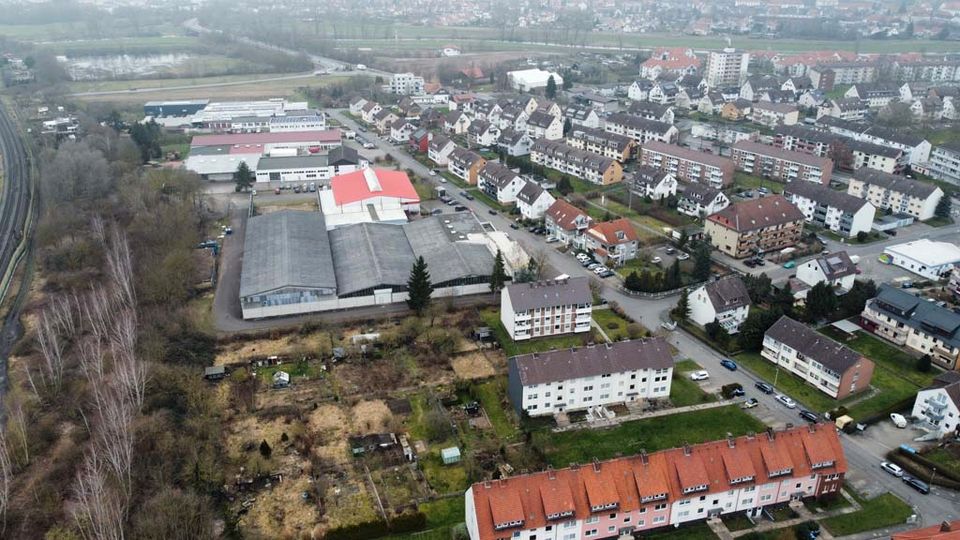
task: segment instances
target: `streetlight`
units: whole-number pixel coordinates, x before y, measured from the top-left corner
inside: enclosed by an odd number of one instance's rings
[[[932,487],[934,480],[936,472],[936,467],[932,467],[932,473],[930,479],[930,483]]]

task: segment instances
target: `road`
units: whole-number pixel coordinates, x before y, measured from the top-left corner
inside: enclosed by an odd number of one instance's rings
[[[29,163],[26,148],[16,125],[10,117],[6,107],[0,104],[0,151],[3,157],[3,185],[0,197],[0,274],[7,272],[15,261],[17,249],[25,233],[32,194]],[[17,294],[18,298],[3,321],[0,331],[0,403],[7,384],[7,358],[20,333],[19,310],[23,297],[17,290],[9,289],[6,294]],[[22,284],[21,292],[28,288]]]
[[[884,430],[874,425],[863,434],[852,436],[840,434],[849,465],[848,481],[860,491],[872,496],[887,492],[894,493],[916,507],[924,524],[934,524],[946,519],[960,519],[960,498],[956,492],[935,487],[930,495],[921,495],[878,467],[886,452],[901,443],[889,444],[889,438],[876,437],[873,433]],[[715,389],[727,383],[738,382],[747,390],[749,397],[756,397],[761,405],[751,411],[765,423],[779,428],[789,423],[797,425],[803,422],[795,410],[788,409],[776,402],[774,396],[751,390],[758,379],[743,369],[731,372],[718,365],[722,356],[685,332],[669,332],[668,339],[677,349],[680,357],[694,359],[710,372],[711,376],[707,389]],[[507,231],[511,238],[519,242],[528,253],[546,252],[548,262],[555,274],[593,275],[578,263],[572,255],[561,253],[544,243],[543,237],[531,234],[523,229],[508,230],[511,220],[502,214],[490,215],[487,206],[478,200],[469,201],[456,197],[482,220],[488,221],[499,230]],[[667,320],[667,313],[676,303],[675,296],[657,300],[642,299],[624,294],[617,289],[611,277],[603,281],[603,296],[609,301],[615,301],[636,321],[651,329],[658,330],[661,322]],[[369,132],[364,136],[381,149],[390,153],[399,161],[402,168],[407,168],[432,182],[438,181],[429,175],[429,169],[402,151]],[[884,244],[902,242],[913,237],[905,233],[888,241],[861,246],[848,246],[848,252],[875,259]],[[948,228],[916,231],[917,237],[941,238],[957,234],[958,227],[952,226]],[[345,126],[356,129],[358,124],[338,111],[327,111]]]

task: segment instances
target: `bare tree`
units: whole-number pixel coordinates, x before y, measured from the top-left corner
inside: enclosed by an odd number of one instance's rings
[[[118,314],[114,321],[110,344],[111,354],[114,364],[113,374],[119,390],[123,391],[124,397],[138,411],[142,408],[144,399],[147,376],[146,365],[136,353],[136,319],[133,313],[134,309],[126,309]]]
[[[61,391],[64,368],[64,351],[60,327],[55,321],[55,317],[51,317],[45,310],[41,315],[37,330],[37,339],[40,346],[42,361],[34,366],[29,364],[25,368],[29,383],[37,398],[42,399],[51,392],[55,393]]]
[[[82,536],[85,540],[124,540],[123,515],[119,498],[111,487],[106,468],[96,452],[89,452],[77,476],[74,492],[77,503],[73,509],[72,513]]]
[[[13,475],[12,461],[7,443],[5,431],[0,430],[0,537],[5,536],[5,532],[7,521],[7,511],[11,493],[11,487]]]

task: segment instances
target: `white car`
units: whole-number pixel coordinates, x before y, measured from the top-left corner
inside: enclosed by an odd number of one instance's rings
[[[787,396],[782,394],[778,394],[775,398],[776,400],[788,408],[792,409],[796,407],[796,402]]]
[[[672,331],[676,329],[677,325],[678,324],[674,321],[669,321],[671,322],[663,322],[660,324],[661,328],[666,329],[664,330]]]
[[[662,261],[661,257],[657,256],[656,256],[650,261],[654,264],[658,264],[662,262]]]
[[[699,381],[708,379],[709,375],[708,371],[704,370],[700,370],[694,372],[690,374],[690,379],[694,381]]]
[[[592,271],[596,274],[601,274],[609,270],[608,269],[608,268],[602,265],[597,267]]]
[[[678,254],[676,258],[681,261],[684,261],[690,258],[690,257],[687,253],[681,252],[682,253]]]
[[[906,428],[908,422],[904,416],[897,413],[893,413],[889,415],[891,420],[897,428]]]
[[[589,259],[589,258],[586,254],[582,253],[577,253],[576,258],[577,260],[583,262]]]
[[[448,181],[443,177],[442,177],[439,179],[440,183],[445,183]]]
[[[899,478],[903,476],[903,472],[902,468],[895,464],[884,461],[880,465],[881,468],[892,475]]]
[[[551,243],[555,243],[559,241],[559,238],[558,238],[554,236],[550,236],[545,239],[545,242],[549,244]]]
[[[430,170],[429,172],[429,176],[435,176],[436,174],[437,173],[433,170]]]

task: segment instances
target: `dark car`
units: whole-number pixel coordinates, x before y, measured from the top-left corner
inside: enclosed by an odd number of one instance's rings
[[[462,205],[458,205],[454,207],[454,209],[456,212],[460,212],[467,211],[467,207]]]
[[[748,259],[743,262],[744,265],[750,268],[753,268],[757,266],[757,263],[752,259]]]
[[[725,358],[720,361],[721,365],[729,370],[734,371],[738,370],[737,369],[737,364],[733,361],[729,359]]]
[[[761,391],[766,394],[771,394],[774,392],[774,388],[770,385],[766,383],[758,381],[754,386]]]
[[[517,230],[519,229],[519,225],[515,223],[511,223],[510,226],[511,229]]]
[[[902,479],[905,483],[919,492],[923,494],[929,494],[930,490],[929,486],[927,483],[912,476],[904,474]]]
[[[814,423],[820,420],[819,416],[815,413],[811,411],[804,410],[799,411],[799,416],[804,419],[810,422]]]
[[[464,199],[465,198],[468,200],[474,200],[475,198],[474,196],[468,193],[464,195]]]
[[[491,215],[497,215],[497,211],[496,211],[492,209],[488,210],[488,212]]]

